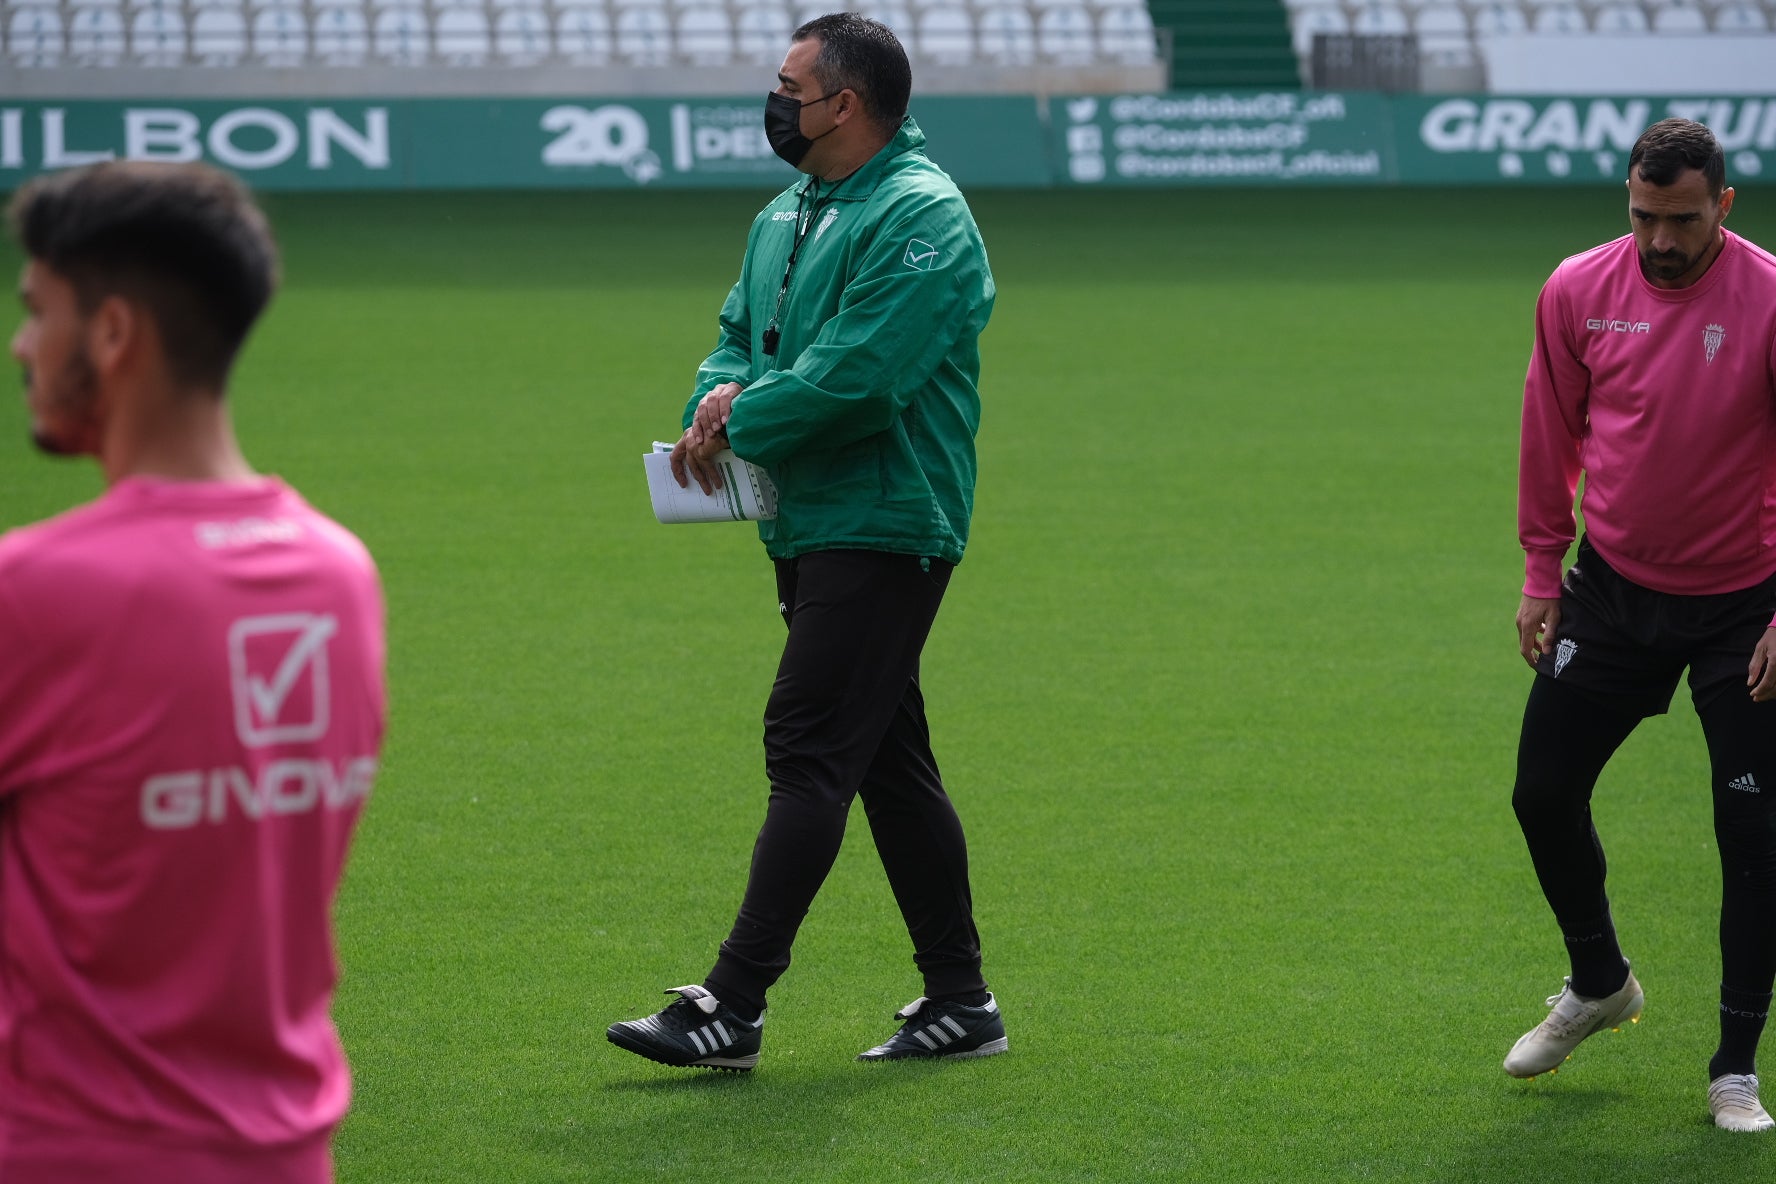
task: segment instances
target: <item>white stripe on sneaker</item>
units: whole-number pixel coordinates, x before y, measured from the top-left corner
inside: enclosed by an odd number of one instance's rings
[[[939,1045],[924,1031],[920,1031],[912,1034],[931,1051],[937,1051]]]
[[[941,1018],[940,1022],[946,1025],[953,1031],[956,1036],[961,1037],[967,1035],[965,1030],[952,1016],[945,1016]]]
[[[925,1030],[942,1044],[946,1046],[953,1042],[954,1038],[940,1026],[933,1024]]]
[[[716,1021],[712,1026],[715,1031],[720,1035],[722,1042],[722,1048],[735,1042],[735,1038],[725,1027],[720,1021]]]
[[[706,1048],[699,1030],[693,1030],[687,1033],[696,1048],[699,1055],[708,1055],[715,1050],[712,1048]]]

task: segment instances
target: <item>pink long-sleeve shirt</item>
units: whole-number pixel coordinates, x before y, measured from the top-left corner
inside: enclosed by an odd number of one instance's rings
[[[1729,231],[1723,249],[1700,281],[1684,289],[1657,289],[1642,276],[1632,234],[1563,261],[1546,283],[1537,304],[1535,342],[1525,386],[1519,474],[1519,533],[1526,556],[1525,595],[1551,599],[1560,596],[1562,560],[1575,534],[1573,502],[1581,469],[1584,474],[1583,512],[1587,536],[1601,557],[1628,580],[1657,591],[1688,595],[1727,592],[1752,586],[1776,571],[1776,257]]]
[[[384,725],[384,619],[378,577],[361,543],[277,481],[188,483],[129,478],[86,507],[0,538],[0,1181],[152,1184],[322,1184],[331,1178],[328,1138],[349,1104],[349,1072],[328,1010],[337,977],[330,914],[353,828],[371,784]]]

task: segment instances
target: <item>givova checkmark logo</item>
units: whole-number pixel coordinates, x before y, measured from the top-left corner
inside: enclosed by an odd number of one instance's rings
[[[240,742],[250,747],[317,739],[326,734],[329,724],[329,680],[328,645],[339,629],[336,617],[326,614],[292,613],[238,619],[229,629],[228,643],[236,728]]]
[[[939,260],[939,249],[917,238],[909,240],[903,260],[907,266],[917,270],[928,271],[933,270]]]

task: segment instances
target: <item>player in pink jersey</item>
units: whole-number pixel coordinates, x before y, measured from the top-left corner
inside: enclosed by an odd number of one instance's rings
[[[1514,1077],[1554,1070],[1587,1035],[1638,1019],[1644,996],[1619,946],[1605,889],[1605,860],[1590,814],[1590,794],[1606,762],[1644,716],[1665,713],[1684,669],[1710,752],[1714,817],[1722,871],[1720,1042],[1708,1066],[1710,1110],[1717,1127],[1746,1132],[1773,1126],[1759,1099],[1755,1057],[1776,980],[1776,479],[1776,259],[1722,226],[1734,201],[1720,146],[1706,127],[1672,118],[1648,128],[1631,151],[1627,186],[1632,234],[1562,262],[1541,292],[1524,402],[1518,503],[1527,579],[1516,619],[1520,651],[1535,672],[1522,727],[1513,803],[1541,885],[1565,940],[1572,971],[1545,1020],[1518,1040],[1503,1064]],[[1573,499],[1581,471],[1586,534],[1563,581],[1559,569],[1575,533]]]
[[[28,257],[20,286],[26,312],[11,349],[24,368],[33,438],[47,452],[95,457],[110,488],[97,502],[0,538],[0,1172],[4,1184],[320,1184],[331,1179],[330,1137],[349,1103],[349,1073],[328,1011],[336,976],[330,914],[352,831],[373,778],[384,722],[384,614],[375,570],[362,544],[275,479],[255,475],[238,449],[222,395],[235,354],[274,290],[278,263],[268,226],[239,183],[209,167],[109,163],[35,180],[14,198],[11,224]]]

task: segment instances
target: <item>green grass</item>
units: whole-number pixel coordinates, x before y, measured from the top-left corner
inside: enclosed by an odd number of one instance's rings
[[[1564,960],[1508,807],[1517,723],[1529,675],[1516,655],[1515,433],[1536,288],[1559,258],[1621,232],[1625,203],[1609,191],[984,194],[975,202],[1002,293],[984,344],[982,466],[974,538],[925,655],[937,752],[969,831],[988,975],[1006,1010],[1013,1052],[978,1064],[866,1067],[851,1062],[920,986],[864,827],[855,827],[774,995],[762,1064],[750,1078],[667,1071],[610,1048],[603,1027],[657,1006],[659,989],[702,978],[737,904],[764,798],[759,718],[781,640],[768,564],[746,528],[660,528],[648,513],[637,456],[672,433],[759,194],[279,198],[271,203],[287,252],[288,285],[244,360],[233,399],[249,454],[361,533],[380,559],[391,607],[393,730],[339,908],[345,978],[336,1010],[356,1070],[357,1103],[336,1144],[342,1183],[690,1180],[1650,1181],[1757,1178],[1767,1147],[1708,1128],[1702,1092],[1714,1034],[1716,872],[1700,734],[1687,704],[1644,727],[1607,772],[1597,798],[1620,926],[1651,1004],[1636,1030],[1594,1041],[1557,1077],[1512,1083],[1498,1061],[1558,983]],[[95,493],[92,471],[29,457],[15,399],[0,407],[0,528]],[[1733,224],[1776,243],[1776,219],[1745,194]]]

